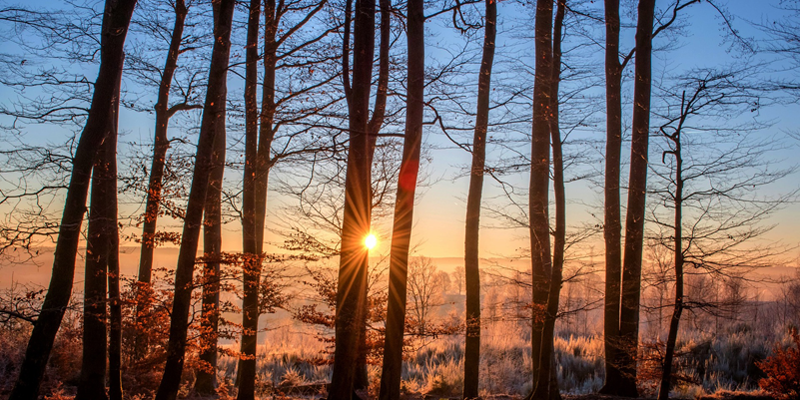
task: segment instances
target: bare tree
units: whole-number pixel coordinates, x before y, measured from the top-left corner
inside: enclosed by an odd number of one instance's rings
[[[543,336],[548,290],[548,274],[551,270],[552,264],[550,249],[549,204],[550,136],[549,117],[551,110],[550,98],[552,82],[552,36],[553,0],[538,0],[536,4],[535,31],[535,52],[536,58],[533,100],[533,115],[531,151],[531,167],[529,189],[529,207],[528,211],[532,270],[533,329],[532,336],[532,378],[536,387],[550,383],[538,381],[542,362],[551,362],[541,358],[543,344],[547,339]],[[529,395],[529,399],[534,399],[535,390]]]
[[[359,356],[360,339],[366,306],[366,296],[368,252],[362,242],[369,232],[370,222],[370,184],[368,118],[374,47],[374,28],[375,0],[360,0],[355,6],[354,34],[353,85],[348,95],[350,134],[345,188],[344,211],[342,223],[340,263],[337,293],[336,334],[333,377],[328,395],[334,399],[349,399],[353,397],[357,360]]]
[[[772,198],[756,195],[753,189],[772,184],[792,171],[768,168],[764,157],[775,145],[752,139],[739,132],[756,130],[763,126],[756,121],[737,126],[720,122],[710,126],[696,121],[698,117],[715,118],[722,122],[728,114],[753,112],[760,100],[758,92],[746,86],[752,70],[747,67],[731,71],[708,70],[693,71],[692,75],[678,81],[681,89],[680,100],[674,95],[675,104],[671,104],[659,133],[667,140],[662,155],[663,168],[652,168],[663,187],[652,192],[661,207],[673,213],[671,224],[663,211],[652,211],[651,219],[659,229],[658,243],[673,252],[675,300],[667,338],[658,399],[667,399],[671,388],[673,360],[682,311],[694,305],[684,297],[685,266],[689,265],[713,275],[741,275],[750,270],[767,265],[781,247],[752,243],[770,228],[762,224],[764,218],[794,196],[794,192]]]
[[[154,250],[157,244],[156,235],[157,224],[162,200],[162,192],[167,153],[171,142],[167,135],[170,118],[178,111],[203,107],[189,103],[187,98],[170,106],[170,95],[173,90],[173,78],[178,67],[178,59],[180,54],[185,51],[184,25],[188,10],[184,0],[176,0],[173,5],[175,19],[170,38],[169,46],[164,67],[159,71],[161,77],[158,87],[157,101],[154,107],[155,113],[155,128],[154,145],[149,180],[146,193],[146,202],[141,240],[141,251],[139,263],[138,280],[141,292],[137,306],[137,320],[139,314],[146,312],[148,307],[149,289],[152,274]],[[137,339],[137,352],[139,357],[143,356],[146,346],[147,337],[140,335]],[[145,64],[142,60],[138,60],[138,64]]]
[[[463,397],[467,399],[478,398],[479,392],[480,337],[481,332],[480,317],[480,280],[479,247],[480,211],[485,169],[486,145],[489,111],[489,101],[491,90],[491,76],[495,49],[497,9],[495,0],[485,0],[485,29],[482,59],[478,81],[478,103],[472,150],[472,161],[467,202],[467,212],[465,232],[465,257],[464,276],[466,280],[466,334],[464,372],[464,388]],[[459,280],[459,293],[461,289]]]
[[[87,253],[85,269],[84,320],[81,376],[76,399],[106,399],[106,359],[108,354],[106,329],[107,325],[107,290],[112,260],[118,260],[118,255],[112,254],[119,249],[112,244],[118,240],[117,221],[117,197],[116,172],[117,130],[116,126],[119,102],[119,85],[114,96],[113,116],[109,121],[106,137],[100,149],[92,171],[92,177],[89,222],[87,232]],[[119,364],[113,370],[119,378]]]
[[[76,255],[91,173],[97,152],[106,135],[112,118],[113,99],[119,85],[123,62],[123,48],[127,31],[136,1],[107,2],[103,22],[101,41],[101,63],[92,100],[92,105],[72,163],[73,168],[58,237],[50,286],[39,317],[30,338],[18,379],[9,398],[14,400],[36,398],[53,343],[71,294]]]
[[[222,0],[214,5],[215,20],[214,33],[214,44],[209,73],[208,89],[205,103],[191,191],[189,197],[175,276],[175,292],[170,320],[170,332],[167,353],[167,360],[161,382],[156,396],[157,400],[172,400],[176,398],[179,387],[185,356],[194,267],[199,238],[200,229],[203,224],[203,214],[213,167],[213,155],[216,142],[222,134],[217,128],[217,120],[224,117],[224,113],[227,93],[226,82],[230,51],[230,34],[235,1],[229,0]]]

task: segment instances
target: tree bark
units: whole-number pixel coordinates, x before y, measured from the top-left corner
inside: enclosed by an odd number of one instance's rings
[[[549,97],[550,103],[549,124],[553,156],[553,170],[555,213],[555,222],[553,255],[547,302],[547,306],[542,334],[541,352],[539,362],[539,375],[536,379],[536,384],[533,398],[538,399],[560,399],[554,353],[554,331],[559,305],[566,236],[566,209],[563,156],[559,124],[559,98],[558,94],[560,78],[562,30],[566,6],[566,0],[558,0],[553,30],[552,63],[552,73]]]
[[[543,331],[548,293],[548,275],[551,271],[550,238],[548,204],[550,147],[550,129],[549,125],[552,72],[552,34],[553,0],[537,0],[535,24],[535,75],[533,99],[533,113],[531,167],[529,191],[529,207],[532,277],[533,316],[532,321],[532,378],[535,385],[541,367],[542,344],[545,340]]]
[[[30,337],[20,372],[9,399],[20,400],[36,398],[56,334],[71,296],[77,250],[86,203],[92,168],[99,148],[107,134],[107,128],[111,117],[113,101],[122,71],[124,54],[123,47],[136,0],[119,0],[106,2],[101,38],[101,61],[90,110],[72,162],[73,167],[56,245],[51,281],[39,316]]]
[[[651,81],[651,64],[652,40],[655,0],[640,0],[638,7],[638,19],[637,23],[633,120],[632,125],[631,163],[627,206],[625,250],[624,256],[620,314],[620,351],[619,364],[621,375],[619,395],[629,397],[637,397],[638,391],[636,386],[640,295],[641,289],[641,270],[642,262],[648,153]]]
[[[368,253],[362,242],[370,230],[370,197],[368,114],[374,46],[374,26],[375,0],[358,0],[355,6],[353,77],[353,83],[348,100],[350,111],[349,120],[350,136],[345,188],[345,201],[337,294],[337,308],[335,322],[336,332],[333,375],[328,398],[334,400],[350,399],[353,395],[355,377],[366,305],[366,296]]]
[[[200,340],[201,346],[199,358],[207,365],[196,372],[195,392],[202,395],[214,395],[216,391],[217,381],[216,377],[220,291],[220,259],[222,251],[222,242],[221,199],[226,153],[226,137],[225,118],[226,112],[223,107],[215,121],[216,138],[212,158],[212,167],[204,210],[204,220],[203,224],[204,256],[202,286],[202,309],[201,328],[202,336]],[[227,91],[225,87],[219,90]]]
[[[113,111],[111,125],[111,136],[105,140],[113,142],[108,145],[104,142],[100,155],[101,159],[107,160],[107,175],[103,182],[104,190],[108,195],[103,206],[104,212],[104,218],[107,224],[108,257],[107,261],[108,283],[108,299],[110,315],[108,348],[109,366],[109,372],[108,376],[109,388],[108,392],[110,400],[122,400],[123,394],[121,371],[122,363],[122,304],[120,292],[119,230],[118,226],[117,159],[116,155],[117,147],[119,108],[119,84],[117,88],[118,92],[113,105]]]
[[[82,364],[76,399],[107,399],[106,390],[106,373],[108,349],[107,344],[107,285],[111,277],[109,269],[112,255],[112,236],[117,236],[116,179],[116,147],[117,137],[116,120],[119,92],[117,86],[107,134],[99,150],[92,173],[89,222],[87,230],[87,245],[85,271],[84,318]]]
[[[239,361],[237,381],[239,388],[237,399],[254,399],[255,387],[255,360],[258,313],[258,285],[261,269],[260,238],[257,220],[257,181],[259,177],[260,165],[258,137],[259,117],[257,97],[258,73],[258,43],[261,0],[250,0],[246,50],[245,95],[246,138],[245,149],[245,166],[243,186],[243,251],[246,257],[243,266],[243,310],[241,352],[244,357]],[[265,15],[265,23],[269,16]]]
[[[466,290],[466,326],[463,399],[474,399],[479,397],[479,377],[481,330],[479,238],[480,222],[480,211],[484,178],[486,145],[491,87],[491,77],[495,48],[497,9],[496,0],[485,0],[485,33],[482,60],[478,80],[478,100],[472,152],[472,158],[467,205],[465,231],[465,268]]]
[[[374,104],[372,116],[368,124],[369,158],[368,165],[371,175],[371,170],[378,137],[384,120],[388,88],[389,68],[389,52],[391,41],[390,19],[391,15],[391,0],[379,0],[381,25],[380,26],[380,43],[379,48],[377,89]],[[362,326],[361,341],[361,349],[357,363],[354,390],[363,390],[369,388],[369,381],[367,365],[367,356],[370,349],[367,343],[367,321],[369,310],[364,314],[365,320]],[[365,296],[368,296],[369,281],[365,290]],[[370,207],[375,206],[370,198]]]
[[[158,97],[155,107],[155,117],[156,121],[152,165],[151,165],[143,227],[139,268],[136,317],[138,323],[142,315],[148,312],[151,293],[151,285],[154,250],[156,246],[155,237],[159,212],[166,156],[170,144],[167,135],[168,125],[170,117],[169,108],[169,99],[170,89],[177,65],[183,34],[185,19],[188,12],[184,0],[176,0],[175,5],[175,21],[172,32],[171,39],[166,61],[159,86]],[[135,353],[137,358],[143,357],[147,348],[147,335],[141,333],[136,336]]]
[[[605,284],[604,319],[604,341],[606,381],[600,392],[607,394],[617,394],[620,386],[620,374],[616,358],[619,351],[619,326],[621,275],[621,247],[620,174],[622,131],[621,90],[621,77],[622,67],[619,60],[619,39],[620,31],[619,0],[605,0],[605,27],[606,31],[605,64],[607,118],[606,123],[606,145],[604,195]]]
[[[403,342],[406,312],[408,263],[411,233],[413,222],[414,200],[418,177],[421,149],[424,103],[424,75],[425,63],[424,0],[409,0],[407,13],[408,79],[406,119],[403,153],[398,181],[390,257],[390,272],[383,367],[381,381],[380,400],[400,400]]]
[[[205,203],[209,187],[210,173],[213,168],[213,155],[217,138],[222,141],[222,132],[217,132],[217,120],[224,117],[227,72],[230,50],[230,34],[235,2],[231,0],[221,0],[214,4],[215,20],[214,35],[215,37],[209,74],[208,90],[204,108],[194,174],[187,209],[175,277],[175,292],[170,322],[170,331],[166,364],[160,385],[156,395],[156,400],[174,400],[178,392],[185,356],[194,267]]]

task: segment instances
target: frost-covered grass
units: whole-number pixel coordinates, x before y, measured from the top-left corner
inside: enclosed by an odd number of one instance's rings
[[[678,345],[678,371],[692,381],[676,384],[672,394],[676,398],[690,398],[722,390],[752,391],[757,389],[757,383],[762,373],[754,364],[769,355],[774,343],[789,340],[779,332],[764,333],[741,324],[725,328],[717,335],[692,331],[683,333]],[[482,395],[498,394],[525,395],[532,389],[530,337],[524,322],[503,321],[491,323],[484,329],[482,339],[480,384]],[[258,373],[262,390],[269,392],[271,387],[328,383],[331,373],[330,366],[312,363],[326,347],[309,332],[295,332],[288,328],[284,333],[274,332],[267,336],[267,345],[259,346]],[[442,397],[459,395],[463,388],[463,335],[440,337],[429,342],[406,360],[403,367],[403,390],[414,393],[426,393]],[[580,336],[563,333],[555,338],[555,355],[560,388],[566,394],[581,394],[596,393],[602,385],[604,378],[604,353],[602,336]],[[224,355],[220,361],[220,376],[231,381],[235,378],[236,358]],[[369,373],[372,380],[378,380],[381,366],[371,366]],[[656,381],[641,381],[641,386],[647,391],[656,387]]]

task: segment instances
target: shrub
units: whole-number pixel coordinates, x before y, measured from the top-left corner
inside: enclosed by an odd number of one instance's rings
[[[791,334],[795,347],[782,348],[778,346],[774,349],[774,354],[766,359],[756,364],[766,373],[767,377],[760,380],[759,386],[777,398],[784,399],[795,399],[800,397],[800,336],[796,329],[792,329]]]

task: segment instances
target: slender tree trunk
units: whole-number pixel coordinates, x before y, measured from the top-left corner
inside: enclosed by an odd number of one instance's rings
[[[424,104],[424,73],[425,65],[424,0],[409,0],[407,14],[408,80],[406,121],[403,154],[398,181],[390,257],[390,272],[384,355],[380,394],[380,400],[400,400],[403,342],[406,312],[408,263],[411,232],[413,222],[414,200],[418,177],[421,147]]]
[[[217,120],[224,117],[227,72],[230,50],[230,34],[235,2],[231,0],[222,0],[214,4],[215,18],[214,33],[215,37],[209,74],[208,90],[204,108],[202,123],[191,190],[187,207],[175,278],[175,291],[171,316],[169,341],[167,351],[167,359],[162,380],[156,395],[156,400],[175,400],[178,391],[185,357],[189,311],[191,304],[192,280],[200,230],[203,223],[203,213],[209,185],[210,173],[213,168],[213,156],[216,138],[224,134],[217,129]]]
[[[485,166],[485,156],[491,86],[491,76],[495,49],[497,9],[496,0],[486,0],[485,31],[482,60],[478,80],[478,100],[472,152],[472,160],[467,205],[465,233],[465,268],[466,290],[466,334],[464,372],[464,399],[474,399],[479,397],[479,375],[481,334],[479,237],[480,223],[480,212]]]
[[[350,90],[349,99],[350,144],[349,148],[345,188],[345,201],[337,294],[337,307],[335,325],[336,332],[333,376],[329,393],[329,400],[345,400],[352,398],[356,373],[356,369],[366,305],[366,296],[368,253],[362,242],[370,230],[370,184],[368,119],[369,97],[374,47],[374,26],[375,0],[357,0],[355,8],[353,78],[353,86]]]
[[[606,382],[600,393],[617,394],[620,386],[620,374],[616,358],[619,351],[619,324],[621,277],[621,248],[620,173],[622,132],[621,113],[621,67],[619,59],[619,39],[620,31],[619,0],[605,0],[605,18],[606,34],[605,63],[607,120],[606,121],[606,142],[604,199],[605,278],[604,327],[604,339]]]
[[[216,375],[219,315],[220,283],[220,259],[222,251],[221,204],[221,198],[225,164],[226,148],[225,109],[223,108],[215,122],[216,137],[212,159],[212,166],[204,211],[204,220],[203,224],[204,236],[204,257],[207,261],[203,264],[202,309],[203,317],[201,321],[201,348],[199,357],[206,365],[196,372],[195,392],[202,395],[215,395],[217,383]]]
[[[119,0],[106,2],[101,39],[101,61],[90,110],[73,159],[73,167],[56,245],[51,281],[39,316],[30,337],[18,377],[9,400],[24,400],[36,398],[51,350],[65,310],[70,300],[74,276],[75,262],[92,169],[97,152],[107,133],[114,98],[123,66],[123,47],[136,0]]]
[[[620,395],[628,397],[637,397],[636,376],[639,324],[639,312],[641,285],[641,266],[642,262],[648,154],[648,146],[650,107],[652,36],[655,0],[640,0],[638,7],[638,19],[637,23],[633,120],[632,127],[631,163],[627,206],[625,247],[620,314],[620,370],[621,374]]]
[[[243,267],[243,288],[244,294],[241,351],[244,357],[239,362],[237,381],[239,389],[237,399],[253,399],[255,395],[255,356],[257,344],[258,298],[258,286],[261,268],[260,244],[263,240],[259,234],[259,227],[257,215],[257,182],[259,178],[260,166],[258,136],[259,116],[257,98],[258,72],[258,44],[260,12],[261,4],[260,0],[251,0],[249,11],[246,54],[245,99],[246,121],[246,142],[245,167],[243,187],[243,251],[246,255]],[[265,14],[265,22],[271,17]]]
[[[108,348],[109,366],[109,388],[108,392],[110,400],[122,400],[123,395],[121,369],[122,365],[122,303],[120,293],[119,231],[118,226],[117,171],[117,159],[116,155],[117,147],[119,107],[119,96],[118,92],[113,105],[113,112],[111,124],[111,136],[105,140],[113,143],[109,144],[104,143],[100,155],[101,159],[106,159],[107,176],[104,180],[104,190],[108,195],[104,207],[104,218],[107,222],[108,260],[108,298],[110,315]],[[119,83],[116,90],[119,90]]]
[[[676,159],[674,203],[675,208],[674,225],[674,264],[676,280],[675,285],[675,302],[669,328],[662,371],[662,376],[657,400],[668,400],[671,387],[672,367],[677,339],[679,324],[683,308],[684,284],[684,254],[682,246],[682,210],[684,181],[682,171],[683,162],[682,158],[681,133],[683,122],[687,114],[688,106],[685,101],[685,92],[682,103],[682,113],[679,126],[675,133],[669,137],[675,145],[673,153]]]
[[[157,102],[155,106],[155,117],[156,121],[153,156],[148,186],[143,228],[138,276],[138,287],[136,316],[137,322],[141,322],[141,317],[148,312],[152,291],[150,286],[151,282],[154,250],[156,246],[155,240],[166,157],[170,142],[166,134],[170,117],[169,104],[169,97],[170,89],[180,52],[185,20],[188,11],[183,0],[176,0],[175,5],[175,20],[165,66],[162,73]],[[142,332],[136,336],[135,353],[138,359],[145,355],[147,347],[147,335]]]
[[[533,115],[531,165],[529,192],[529,209],[532,273],[533,324],[532,331],[532,378],[535,385],[541,366],[541,352],[544,339],[543,331],[548,293],[548,275],[551,271],[549,218],[548,213],[549,166],[550,156],[550,130],[549,126],[551,82],[552,78],[552,34],[553,0],[537,0],[535,24],[535,77],[533,99]],[[534,396],[533,391],[529,397]]]
[[[82,360],[80,378],[76,399],[107,399],[106,391],[107,343],[107,284],[111,276],[109,270],[111,253],[112,235],[117,235],[116,182],[116,114],[119,92],[117,88],[108,125],[108,132],[99,150],[92,173],[89,222],[87,232],[87,247],[85,271],[84,320]]]
[[[551,137],[553,157],[553,170],[555,213],[555,222],[553,256],[548,292],[547,306],[542,334],[541,352],[539,363],[539,376],[535,378],[536,385],[533,397],[537,399],[560,399],[553,347],[555,323],[558,311],[563,269],[566,233],[566,209],[563,154],[559,125],[559,98],[558,94],[560,78],[561,56],[561,45],[563,22],[565,14],[566,0],[559,0],[554,22],[552,54],[553,54],[549,99],[550,103],[549,125]]]

